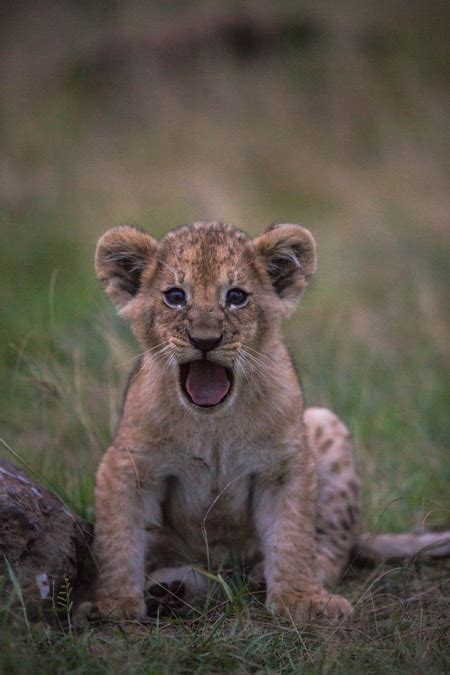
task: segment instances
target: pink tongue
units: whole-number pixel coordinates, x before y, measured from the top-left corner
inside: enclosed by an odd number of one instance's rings
[[[186,388],[193,401],[198,405],[217,405],[226,395],[230,388],[230,383],[227,376],[225,368],[213,362],[205,360],[200,360],[190,363],[186,381]]]

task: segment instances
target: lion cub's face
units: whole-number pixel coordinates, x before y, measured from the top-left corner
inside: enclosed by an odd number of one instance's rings
[[[170,232],[158,242],[140,230],[130,227],[119,227],[108,231],[99,241],[96,256],[97,275],[105,282],[107,291],[132,326],[147,355],[159,361],[167,372],[173,374],[178,396],[184,405],[196,410],[212,412],[231,404],[236,397],[241,384],[257,374],[264,376],[268,357],[264,353],[265,343],[277,332],[281,316],[289,311],[314,272],[315,266],[314,242],[309,232],[298,225],[278,225],[254,240],[241,231],[220,223],[197,223]]]

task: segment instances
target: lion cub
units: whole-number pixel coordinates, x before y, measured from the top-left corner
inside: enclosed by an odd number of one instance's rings
[[[303,409],[302,392],[281,334],[281,319],[292,311],[316,268],[315,244],[309,230],[294,224],[275,225],[256,239],[224,223],[199,223],[168,232],[159,242],[135,227],[120,227],[107,231],[97,244],[96,269],[109,294],[133,330],[144,351],[128,385],[121,422],[114,442],[104,457],[97,474],[95,548],[99,571],[95,602],[101,614],[120,619],[144,618],[148,611],[177,597],[189,606],[202,599],[206,586],[202,569],[220,564],[226,553],[263,574],[268,608],[301,624],[321,616],[333,622],[352,613],[348,600],[324,590],[333,586],[343,570],[359,529],[359,486],[346,427],[333,413],[325,409]]]

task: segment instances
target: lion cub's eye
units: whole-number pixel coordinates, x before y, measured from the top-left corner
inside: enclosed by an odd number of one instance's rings
[[[248,294],[241,289],[237,288],[233,288],[228,291],[226,299],[229,306],[239,307],[243,307],[247,303],[248,299]]]
[[[166,304],[170,307],[175,308],[183,307],[186,303],[186,295],[184,290],[176,287],[173,287],[164,292],[165,300]]]

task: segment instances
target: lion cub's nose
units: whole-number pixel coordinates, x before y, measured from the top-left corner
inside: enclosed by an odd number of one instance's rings
[[[217,338],[212,338],[206,339],[193,337],[188,332],[188,337],[193,345],[204,353],[206,353],[219,346],[222,340],[222,334]]]

